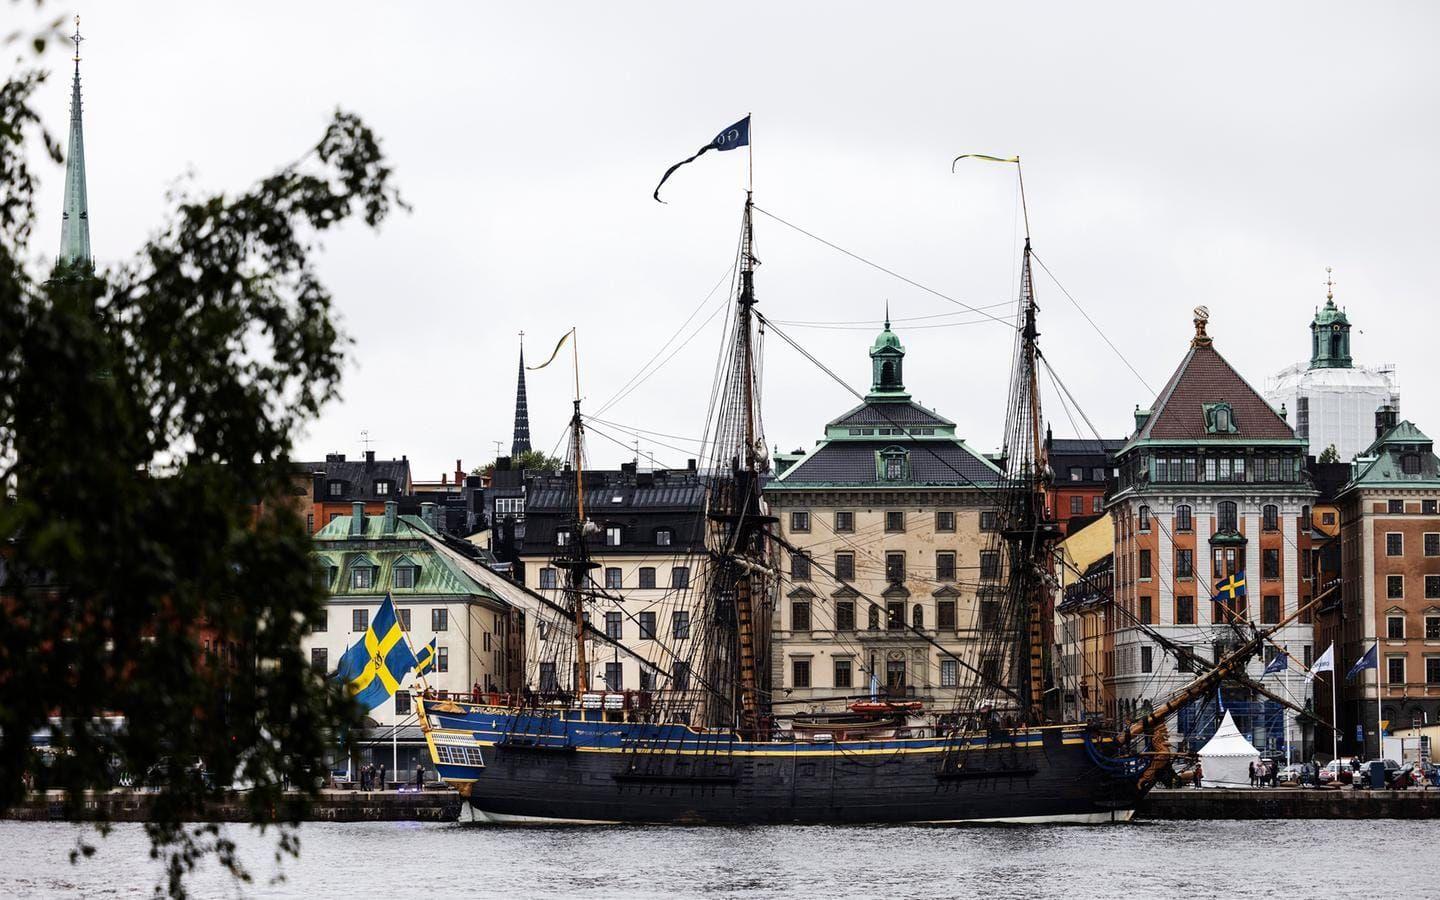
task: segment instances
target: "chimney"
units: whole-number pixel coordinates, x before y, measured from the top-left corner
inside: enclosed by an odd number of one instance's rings
[[[497,471],[509,471],[511,468],[512,458],[508,456],[502,456],[497,458],[494,465],[494,469]]]
[[[462,459],[457,459],[455,464],[454,479],[454,483],[457,485],[463,485],[465,478],[465,474],[462,465]]]
[[[345,462],[345,454],[341,453],[328,453],[326,456],[326,462],[328,463]]]
[[[424,523],[429,526],[432,530],[439,531],[438,522],[436,515],[436,505],[432,502],[421,502],[421,518]]]
[[[1378,439],[1382,437],[1398,423],[1398,411],[1394,405],[1386,403],[1380,406],[1375,413],[1376,438]]]
[[[367,472],[373,469],[375,460],[375,454],[373,450],[366,449],[365,454],[365,469]]]
[[[1134,416],[1137,435],[1143,429],[1152,413],[1152,410],[1148,409],[1142,410],[1137,404],[1134,411]]]
[[[318,501],[323,499],[325,495],[326,481],[326,473],[322,472],[315,472],[312,477],[313,483],[313,499]]]
[[[398,516],[398,503],[394,501],[386,501],[384,505],[384,516],[382,526],[382,537],[393,537],[396,531]]]
[[[365,534],[365,507],[364,502],[352,502],[352,511],[350,523],[349,536],[353,538],[363,538]]]
[[[692,472],[697,472],[697,459],[691,458],[687,460],[687,471]]]

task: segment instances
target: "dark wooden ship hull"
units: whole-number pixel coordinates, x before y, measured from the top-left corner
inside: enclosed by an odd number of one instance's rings
[[[729,733],[695,731],[685,726],[603,722],[516,714],[495,708],[445,702],[422,712],[437,769],[467,800],[476,820],[512,823],[797,824],[916,823],[1096,823],[1129,820],[1142,794],[1143,758],[1114,758],[1079,725],[1029,729],[1003,735],[829,743],[740,741]]]

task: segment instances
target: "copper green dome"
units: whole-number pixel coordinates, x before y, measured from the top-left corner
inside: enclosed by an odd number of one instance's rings
[[[884,350],[895,350],[903,353],[904,349],[898,337],[889,327],[888,321],[885,327],[875,339],[871,347],[871,354]]]
[[[1337,308],[1332,299],[1327,298],[1325,306],[1317,311],[1313,321],[1314,325],[1323,327],[1334,324],[1349,325],[1348,318],[1344,310]]]

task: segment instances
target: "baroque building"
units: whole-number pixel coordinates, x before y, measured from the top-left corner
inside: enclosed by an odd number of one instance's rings
[[[887,322],[869,350],[873,385],[862,403],[829,422],[817,447],[795,459],[765,487],[765,495],[785,540],[796,549],[786,559],[782,591],[772,622],[772,662],[778,717],[786,713],[842,709],[856,696],[914,697],[942,706],[955,704],[963,684],[961,660],[978,669],[979,634],[996,605],[985,601],[986,587],[1000,578],[1000,555],[987,550],[987,532],[995,527],[992,493],[1001,475],[994,464],[955,435],[955,423],[912,401],[903,384],[904,347]]]
[[[1191,680],[1190,666],[1167,656],[1141,626],[1152,628],[1203,657],[1213,658],[1238,640],[1232,622],[1272,625],[1286,620],[1314,596],[1310,574],[1311,506],[1317,494],[1304,468],[1306,444],[1215,348],[1206,331],[1208,313],[1198,308],[1190,348],[1150,409],[1136,410],[1136,430],[1116,456],[1118,483],[1108,505],[1114,524],[1114,638],[1106,668],[1112,689],[1108,715],[1124,719]],[[1284,748],[1287,738],[1283,706],[1226,683],[1224,701],[1242,731],[1262,750]],[[1215,730],[1217,705],[1209,702],[1182,710],[1170,731],[1196,748]],[[1310,613],[1293,620],[1275,636],[1295,660],[1308,665],[1314,653]],[[1221,584],[1232,576],[1245,578],[1245,596],[1212,603]],[[1249,675],[1259,679],[1270,652],[1250,662]],[[1298,677],[1288,689],[1293,697],[1310,696]]]
[[[1351,324],[1346,311],[1334,304],[1333,282],[1327,281],[1326,304],[1315,313],[1310,325],[1312,354],[1309,362],[1293,364],[1267,380],[1265,395],[1272,407],[1282,410],[1294,425],[1297,438],[1307,441],[1310,455],[1320,457],[1333,445],[1340,462],[1349,462],[1373,441],[1372,422],[1376,410],[1383,406],[1399,407],[1399,388],[1394,365],[1356,366],[1351,355]]]

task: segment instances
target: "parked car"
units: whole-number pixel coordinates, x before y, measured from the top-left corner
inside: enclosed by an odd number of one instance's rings
[[[1397,761],[1389,759],[1374,759],[1361,764],[1360,769],[1362,780],[1368,777],[1372,764],[1378,763],[1382,765],[1384,769],[1384,782],[1387,786],[1391,784],[1401,768],[1400,764]]]
[[[1398,776],[1403,778],[1409,786],[1435,786],[1440,783],[1437,779],[1437,769],[1433,764],[1426,762],[1424,763],[1408,763],[1402,767]]]
[[[1322,784],[1338,783],[1345,784],[1350,783],[1358,761],[1353,758],[1337,757],[1329,762],[1320,770],[1319,779]]]
[[[1282,767],[1277,775],[1277,783],[1288,786],[1298,786],[1304,783],[1305,777],[1304,766],[1296,764],[1292,764]]]

